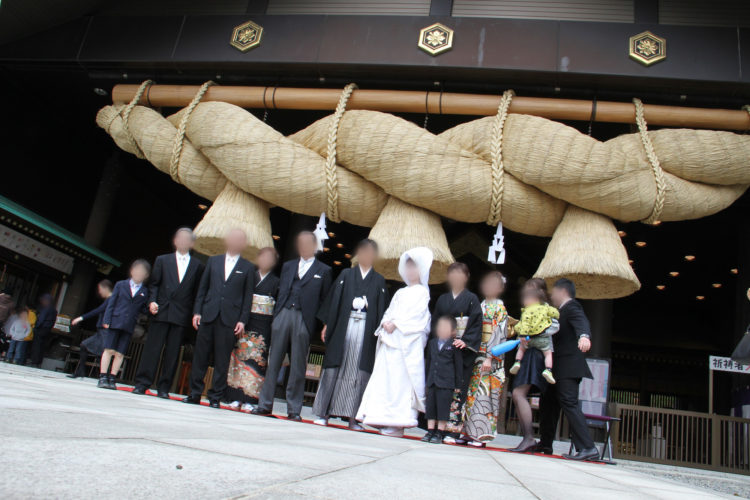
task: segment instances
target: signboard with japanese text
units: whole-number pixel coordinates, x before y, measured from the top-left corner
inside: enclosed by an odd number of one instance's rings
[[[709,369],[712,371],[720,371],[729,372],[750,374],[750,365],[744,365],[734,361],[730,357],[709,356]]]
[[[0,225],[0,246],[4,247],[16,253],[32,259],[64,273],[70,274],[73,268],[74,261],[73,257],[65,254],[45,244],[39,242],[27,236],[4,225]]]

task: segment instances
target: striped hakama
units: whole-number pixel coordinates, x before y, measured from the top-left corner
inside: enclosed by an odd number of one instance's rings
[[[354,418],[360,405],[361,399],[370,376],[370,374],[359,369],[366,322],[366,312],[351,311],[347,326],[343,359],[340,367],[326,368],[322,373],[319,386],[313,406],[313,413],[321,417],[335,416],[333,417]]]

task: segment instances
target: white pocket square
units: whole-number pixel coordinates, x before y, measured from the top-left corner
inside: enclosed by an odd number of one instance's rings
[[[322,277],[320,275],[316,274],[312,277],[314,278],[319,279]]]
[[[238,270],[236,271],[235,272],[235,273],[240,274],[244,273],[243,272],[239,270]]]

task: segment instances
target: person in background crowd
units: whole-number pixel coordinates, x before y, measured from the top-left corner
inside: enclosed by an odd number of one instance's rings
[[[159,256],[155,260],[149,283],[149,311],[152,316],[136,376],[133,394],[145,394],[154,381],[161,356],[164,351],[160,377],[157,384],[157,396],[169,400],[169,391],[173,382],[185,330],[190,327],[197,290],[204,270],[204,264],[189,254],[196,240],[191,228],[179,228],[172,239],[175,252]]]
[[[261,390],[258,406],[252,414],[269,416],[272,412],[278,374],[287,351],[290,351],[290,366],[286,392],[288,416],[290,420],[301,421],[300,413],[302,408],[307,360],[311,338],[316,329],[316,315],[331,286],[331,268],[315,258],[317,250],[317,238],[312,232],[304,231],[297,235],[296,243],[299,259],[290,260],[283,264],[280,280],[278,304],[272,326],[272,337],[266,381]]]
[[[268,358],[268,349],[271,338],[271,326],[278,293],[279,279],[272,271],[278,262],[278,254],[274,247],[266,247],[259,250],[256,262],[257,269],[249,322],[243,335],[239,340],[231,356],[225,399],[231,401],[230,408],[247,412],[251,411],[259,396],[261,388],[264,382]]]
[[[43,294],[39,300],[39,305],[32,344],[31,361],[32,366],[39,368],[41,365],[48,337],[55,323],[57,315],[57,311],[53,304],[53,297],[49,294]]]
[[[120,369],[136,324],[140,314],[145,313],[148,296],[148,291],[145,284],[151,270],[149,262],[143,259],[137,259],[130,265],[130,279],[118,281],[113,288],[112,294],[107,302],[102,320],[102,327],[107,330],[104,333],[103,351],[100,367],[100,376],[98,387],[116,390],[115,378]]]
[[[35,325],[37,321],[37,314],[35,310],[27,307],[28,311],[28,320],[31,328],[29,333],[23,340],[23,344],[20,348],[20,356],[16,355],[16,364],[22,365],[26,364],[32,342],[33,342]]]
[[[20,364],[23,357],[22,350],[26,350],[24,340],[29,334],[31,330],[31,326],[28,320],[28,309],[24,307],[20,307],[7,329],[7,333],[10,338],[10,345],[6,357],[6,361],[10,363]]]
[[[377,338],[374,334],[386,309],[389,299],[384,277],[372,269],[378,254],[377,242],[370,239],[361,240],[355,249],[356,266],[342,271],[333,286],[318,316],[325,325],[320,338],[327,344],[323,367],[323,371],[313,407],[313,414],[320,416],[314,423],[327,426],[330,415],[348,419],[349,428],[353,430],[364,430],[355,419],[366,386],[373,368]]]
[[[240,256],[247,246],[247,235],[240,229],[232,229],[225,237],[226,254],[209,257],[198,288],[193,313],[193,327],[198,330],[191,374],[191,393],[181,401],[191,404],[199,404],[204,387],[204,377],[209,365],[209,358],[213,353],[214,363],[212,385],[208,392],[209,406],[213,408],[219,408],[227,385],[227,377],[231,355],[236,339],[243,334],[250,315],[253,291],[255,286],[255,265]]]
[[[482,328],[482,311],[478,297],[466,288],[470,276],[468,266],[461,262],[454,262],[447,269],[447,280],[450,291],[443,294],[437,300],[432,314],[433,322],[443,315],[450,315],[456,318],[457,324],[457,335],[453,345],[462,350],[464,358],[462,384],[455,392],[445,439],[446,443],[465,444],[469,440],[462,434],[462,415],[469,382],[481,340]],[[433,323],[433,331],[436,329]]]
[[[9,289],[4,289],[0,294],[0,353],[4,359],[9,344],[4,329],[5,324],[12,313],[14,309],[15,305],[12,295],[12,291]]]
[[[573,443],[578,453],[571,455],[562,455],[566,458],[576,460],[590,460],[599,458],[599,453],[590,435],[585,417],[578,404],[579,386],[582,378],[593,378],[584,355],[591,348],[591,331],[589,322],[580,303],[575,299],[576,291],[574,283],[566,278],[559,279],[554,285],[551,294],[551,301],[560,312],[559,331],[553,336],[554,352],[554,365],[553,370],[557,383],[550,386],[543,394],[540,404],[540,441],[534,450],[551,455],[553,441],[561,408],[569,423]]]
[[[80,345],[79,360],[76,368],[74,372],[66,376],[70,378],[80,378],[85,377],[85,373],[87,358],[91,355],[101,358],[104,348],[104,341],[107,331],[102,327],[104,314],[113,290],[113,283],[106,279],[99,282],[97,286],[97,293],[103,300],[101,304],[96,308],[72,320],[71,324],[75,326],[86,320],[97,317],[96,326],[97,330],[95,334],[82,341]]]
[[[483,314],[482,337],[478,356],[475,361],[469,385],[466,403],[464,407],[464,433],[472,439],[467,444],[477,447],[484,447],[486,442],[491,441],[495,438],[497,425],[501,410],[501,397],[505,378],[503,359],[493,357],[490,353],[491,348],[505,341],[507,337],[508,323],[508,314],[501,297],[505,288],[505,279],[501,272],[491,271],[482,279],[480,287],[484,299],[481,304]]]
[[[442,443],[450,412],[450,408],[455,390],[462,385],[463,367],[463,357],[460,350],[452,344],[457,332],[457,322],[453,316],[446,315],[438,319],[433,337],[428,342],[425,352],[425,379],[426,391],[425,416],[427,420],[427,433],[423,436],[422,441],[437,444]]]
[[[374,368],[355,419],[366,424],[380,429],[381,434],[396,437],[403,437],[404,429],[417,425],[418,412],[425,412],[425,379],[424,350],[430,330],[429,293],[428,283],[433,257],[432,250],[418,246],[403,253],[399,261],[399,274],[407,285],[396,292],[375,333],[378,338]]]

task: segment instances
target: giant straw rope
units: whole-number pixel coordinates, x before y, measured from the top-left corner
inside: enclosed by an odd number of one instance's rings
[[[397,278],[396,263],[401,252],[414,245],[427,245],[437,253],[432,282],[443,281],[443,268],[453,260],[438,216],[465,222],[503,223],[506,228],[527,234],[553,237],[537,275],[549,280],[574,275],[582,298],[620,297],[640,288],[611,219],[652,223],[704,217],[724,209],[742,195],[750,183],[750,136],[718,131],[679,129],[648,131],[639,99],[634,101],[639,132],[601,142],[563,124],[539,117],[507,113],[513,93],[505,92],[496,116],[469,121],[437,135],[390,114],[361,110],[346,111],[346,101],[357,86],[346,86],[335,112],[287,138],[242,108],[223,102],[199,103],[202,92],[184,109],[166,118],[153,109],[136,104],[147,83],[130,104],[105,106],[96,119],[122,149],[143,157],[192,191],[215,202],[196,230],[202,251],[219,251],[221,232],[230,227],[242,226],[250,236],[251,253],[271,242],[267,208],[273,204],[298,213],[316,216],[325,211],[330,218],[373,228],[371,235],[381,243],[381,271],[389,278]]]

